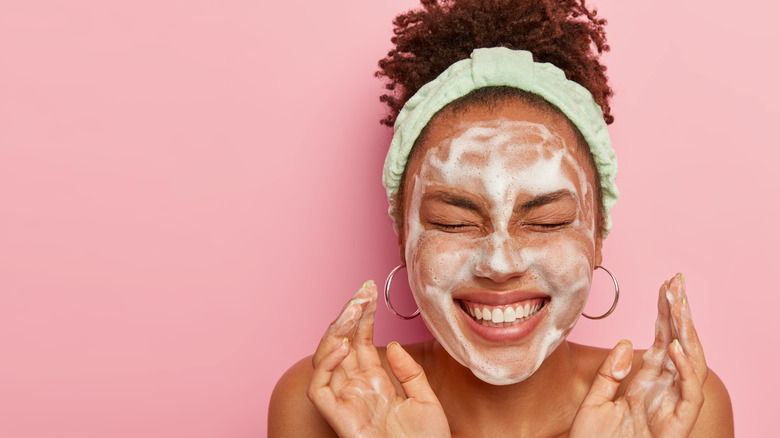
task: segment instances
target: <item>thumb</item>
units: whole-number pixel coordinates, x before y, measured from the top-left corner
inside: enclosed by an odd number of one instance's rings
[[[387,347],[386,356],[392,372],[396,379],[400,382],[407,397],[425,403],[440,403],[431,388],[423,369],[397,342],[391,342]]]
[[[633,357],[633,346],[631,342],[624,339],[619,342],[608,355],[600,367],[595,377],[590,389],[583,402],[583,405],[600,405],[608,402],[612,402],[619,386],[621,382],[629,373],[631,369]]]

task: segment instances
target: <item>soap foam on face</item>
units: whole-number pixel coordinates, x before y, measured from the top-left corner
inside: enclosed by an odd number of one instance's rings
[[[586,173],[575,156],[576,145],[567,145],[563,139],[543,124],[501,119],[462,123],[455,134],[426,151],[419,174],[410,179],[413,187],[406,219],[406,260],[412,290],[427,326],[451,356],[485,382],[497,385],[517,383],[529,377],[563,341],[575,324],[586,303],[593,266],[595,224],[593,190]],[[528,286],[551,296],[543,319],[533,332],[518,342],[489,343],[461,329],[458,316],[461,311],[451,295],[459,287],[474,286],[477,277],[497,279],[521,275],[528,279]],[[475,237],[433,229],[425,230],[420,217],[421,202],[426,189],[432,185],[456,188],[486,200],[492,231],[487,235]],[[579,209],[576,220],[569,226],[577,234],[523,232],[510,234],[510,222],[519,196],[536,196],[561,190],[568,189],[579,197]]]

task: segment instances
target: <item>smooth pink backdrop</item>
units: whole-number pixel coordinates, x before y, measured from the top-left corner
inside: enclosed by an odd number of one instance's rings
[[[257,437],[266,435],[267,405],[274,383],[291,364],[314,351],[322,331],[366,278],[382,281],[399,259],[379,177],[390,132],[376,122],[385,112],[377,98],[382,84],[371,75],[389,46],[392,16],[416,4],[411,0],[296,2],[143,0],[130,2],[32,0],[0,2],[0,436],[18,438]],[[607,347],[626,337],[642,348],[652,341],[657,286],[678,271],[686,273],[690,300],[709,364],[725,380],[733,399],[738,436],[770,436],[776,432],[774,405],[778,390],[778,225],[778,89],[774,59],[779,42],[776,4],[751,0],[720,7],[707,0],[639,2],[604,0],[595,2],[608,20],[612,52],[605,57],[615,90],[613,140],[619,156],[621,200],[614,211],[615,229],[606,242],[604,263],[620,277],[623,295],[617,312],[604,322],[581,322],[570,339]],[[400,322],[380,308],[377,318],[377,343],[418,341],[428,336],[420,322]],[[589,309],[594,314],[607,307],[612,291],[602,277],[594,288]]]

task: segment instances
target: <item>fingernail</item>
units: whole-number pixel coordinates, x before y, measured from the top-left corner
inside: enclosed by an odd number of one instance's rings
[[[685,297],[683,297],[682,300],[683,305],[686,306],[687,304],[687,298]]]
[[[344,344],[348,342],[348,338],[346,337],[345,336],[342,340],[342,344]]]
[[[396,341],[394,341],[390,342],[387,346],[388,349],[390,347],[390,345],[395,344],[399,346],[401,345]]]
[[[623,339],[621,340],[620,340],[618,344],[623,343],[627,343],[633,347],[633,343],[629,340],[627,339]]]
[[[364,289],[374,284],[373,280],[370,279],[363,283],[363,286],[362,284],[361,289]]]
[[[684,280],[684,275],[683,273],[679,273],[681,281],[682,280]]]

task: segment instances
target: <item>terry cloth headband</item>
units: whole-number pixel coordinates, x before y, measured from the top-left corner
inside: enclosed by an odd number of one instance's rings
[[[406,103],[398,115],[394,127],[394,135],[384,164],[383,181],[392,208],[392,198],[398,191],[411,149],[423,129],[438,111],[450,103],[479,88],[495,86],[510,86],[538,95],[557,108],[575,125],[588,144],[597,168],[602,188],[605,217],[604,238],[611,229],[610,211],[618,199],[618,190],[615,183],[617,171],[617,162],[602,111],[588,90],[579,84],[566,78],[562,70],[552,64],[534,62],[531,52],[520,50],[513,50],[503,47],[474,49],[469,58],[454,63],[435,79],[421,87]]]

